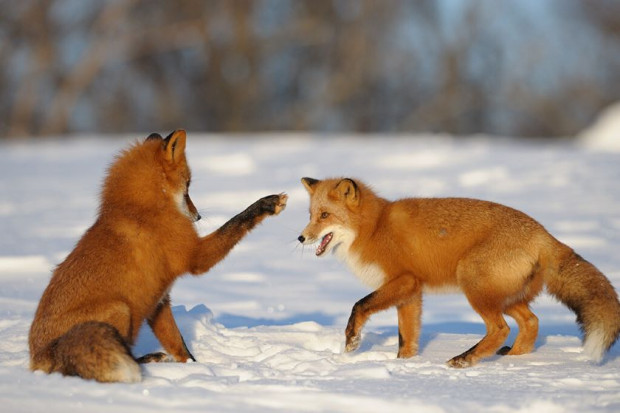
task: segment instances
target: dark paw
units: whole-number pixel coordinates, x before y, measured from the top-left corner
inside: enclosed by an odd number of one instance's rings
[[[512,348],[509,346],[505,346],[501,348],[495,353],[498,355],[504,356],[508,354],[511,350]]]
[[[277,195],[271,195],[260,199],[258,202],[261,212],[266,213],[272,215],[276,215],[285,209],[288,197],[285,193]]]

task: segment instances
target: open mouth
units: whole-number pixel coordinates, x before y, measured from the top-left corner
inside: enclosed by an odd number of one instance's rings
[[[316,250],[316,256],[320,256],[321,255],[325,252],[326,248],[332,239],[333,238],[333,234],[334,233],[330,232],[323,237],[319,245]]]

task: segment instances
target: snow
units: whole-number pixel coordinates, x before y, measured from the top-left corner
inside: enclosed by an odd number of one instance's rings
[[[504,203],[527,212],[603,271],[618,288],[620,284],[620,161],[614,145],[563,142],[523,141],[480,136],[465,139],[439,135],[357,137],[280,134],[250,136],[203,135],[189,132],[188,158],[193,170],[192,197],[204,219],[197,226],[205,235],[263,195],[285,191],[289,196],[288,208],[279,216],[267,220],[249,236],[221,263],[205,276],[180,278],[172,290],[175,318],[197,363],[144,365],[142,382],[134,384],[105,384],[28,371],[27,334],[36,306],[54,266],[63,259],[96,215],[99,188],[105,169],[116,152],[140,136],[59,138],[42,142],[0,143],[0,192],[0,397],[3,412],[129,411],[306,412],[402,412],[532,412],[620,411],[620,345],[615,345],[600,365],[586,360],[572,313],[547,295],[541,295],[532,307],[540,320],[540,334],[533,354],[490,358],[470,369],[449,369],[444,362],[472,346],[484,335],[485,327],[461,295],[426,295],[419,356],[406,360],[395,359],[398,345],[396,311],[392,309],[374,316],[363,330],[361,348],[352,354],[344,354],[344,329],[353,303],[370,292],[333,256],[316,258],[312,247],[301,247],[296,239],[308,220],[308,198],[299,178],[349,175],[363,179],[385,197],[424,196],[468,196]],[[136,355],[160,349],[155,337],[145,328],[133,350]]]
[[[597,118],[592,125],[587,128],[578,135],[578,139],[585,145],[591,149],[596,150],[611,151],[620,152],[620,101],[611,105],[602,112]]]

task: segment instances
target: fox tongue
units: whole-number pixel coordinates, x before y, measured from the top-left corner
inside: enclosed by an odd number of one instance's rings
[[[333,235],[333,233],[328,233],[323,237],[319,246],[317,247],[316,252],[316,256],[318,256],[325,252],[325,250],[327,246],[332,239]]]

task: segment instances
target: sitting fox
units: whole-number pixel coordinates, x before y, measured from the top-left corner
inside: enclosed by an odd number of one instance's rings
[[[184,362],[194,358],[189,352],[172,315],[169,293],[175,279],[185,273],[202,274],[221,261],[244,236],[267,216],[277,214],[285,208],[287,196],[283,194],[268,196],[257,201],[210,235],[199,237],[193,223],[201,218],[188,193],[191,177],[185,154],[186,132],[178,129],[165,139],[153,133],[144,141],[121,153],[110,167],[102,191],[98,218],[77,244],[75,248],[56,269],[40,301],[29,333],[30,369],[74,375],[103,382],[135,382],[142,378],[138,362],[169,361]],[[135,359],[130,350],[145,319],[167,353],[155,353]]]
[[[301,181],[310,195],[310,221],[298,239],[303,244],[319,243],[315,255],[322,256],[329,251],[334,251],[364,283],[375,290],[354,305],[346,329],[346,351],[353,351],[359,346],[362,327],[372,314],[393,306],[397,307],[399,335],[398,357],[407,358],[417,354],[422,310],[422,293],[455,288],[464,293],[473,309],[482,317],[487,329],[485,337],[472,348],[448,361],[448,365],[454,367],[468,367],[493,354],[516,355],[532,352],[538,332],[538,320],[529,307],[529,303],[539,294],[543,287],[577,314],[577,321],[584,331],[584,351],[598,362],[617,339],[620,331],[620,304],[613,286],[599,270],[549,234],[538,222],[521,212],[499,204],[477,200],[456,198],[438,199],[410,198],[392,202],[377,196],[369,187],[353,179],[327,179],[322,181],[305,177]],[[510,333],[503,314],[516,319],[519,331],[513,346],[500,348]]]

